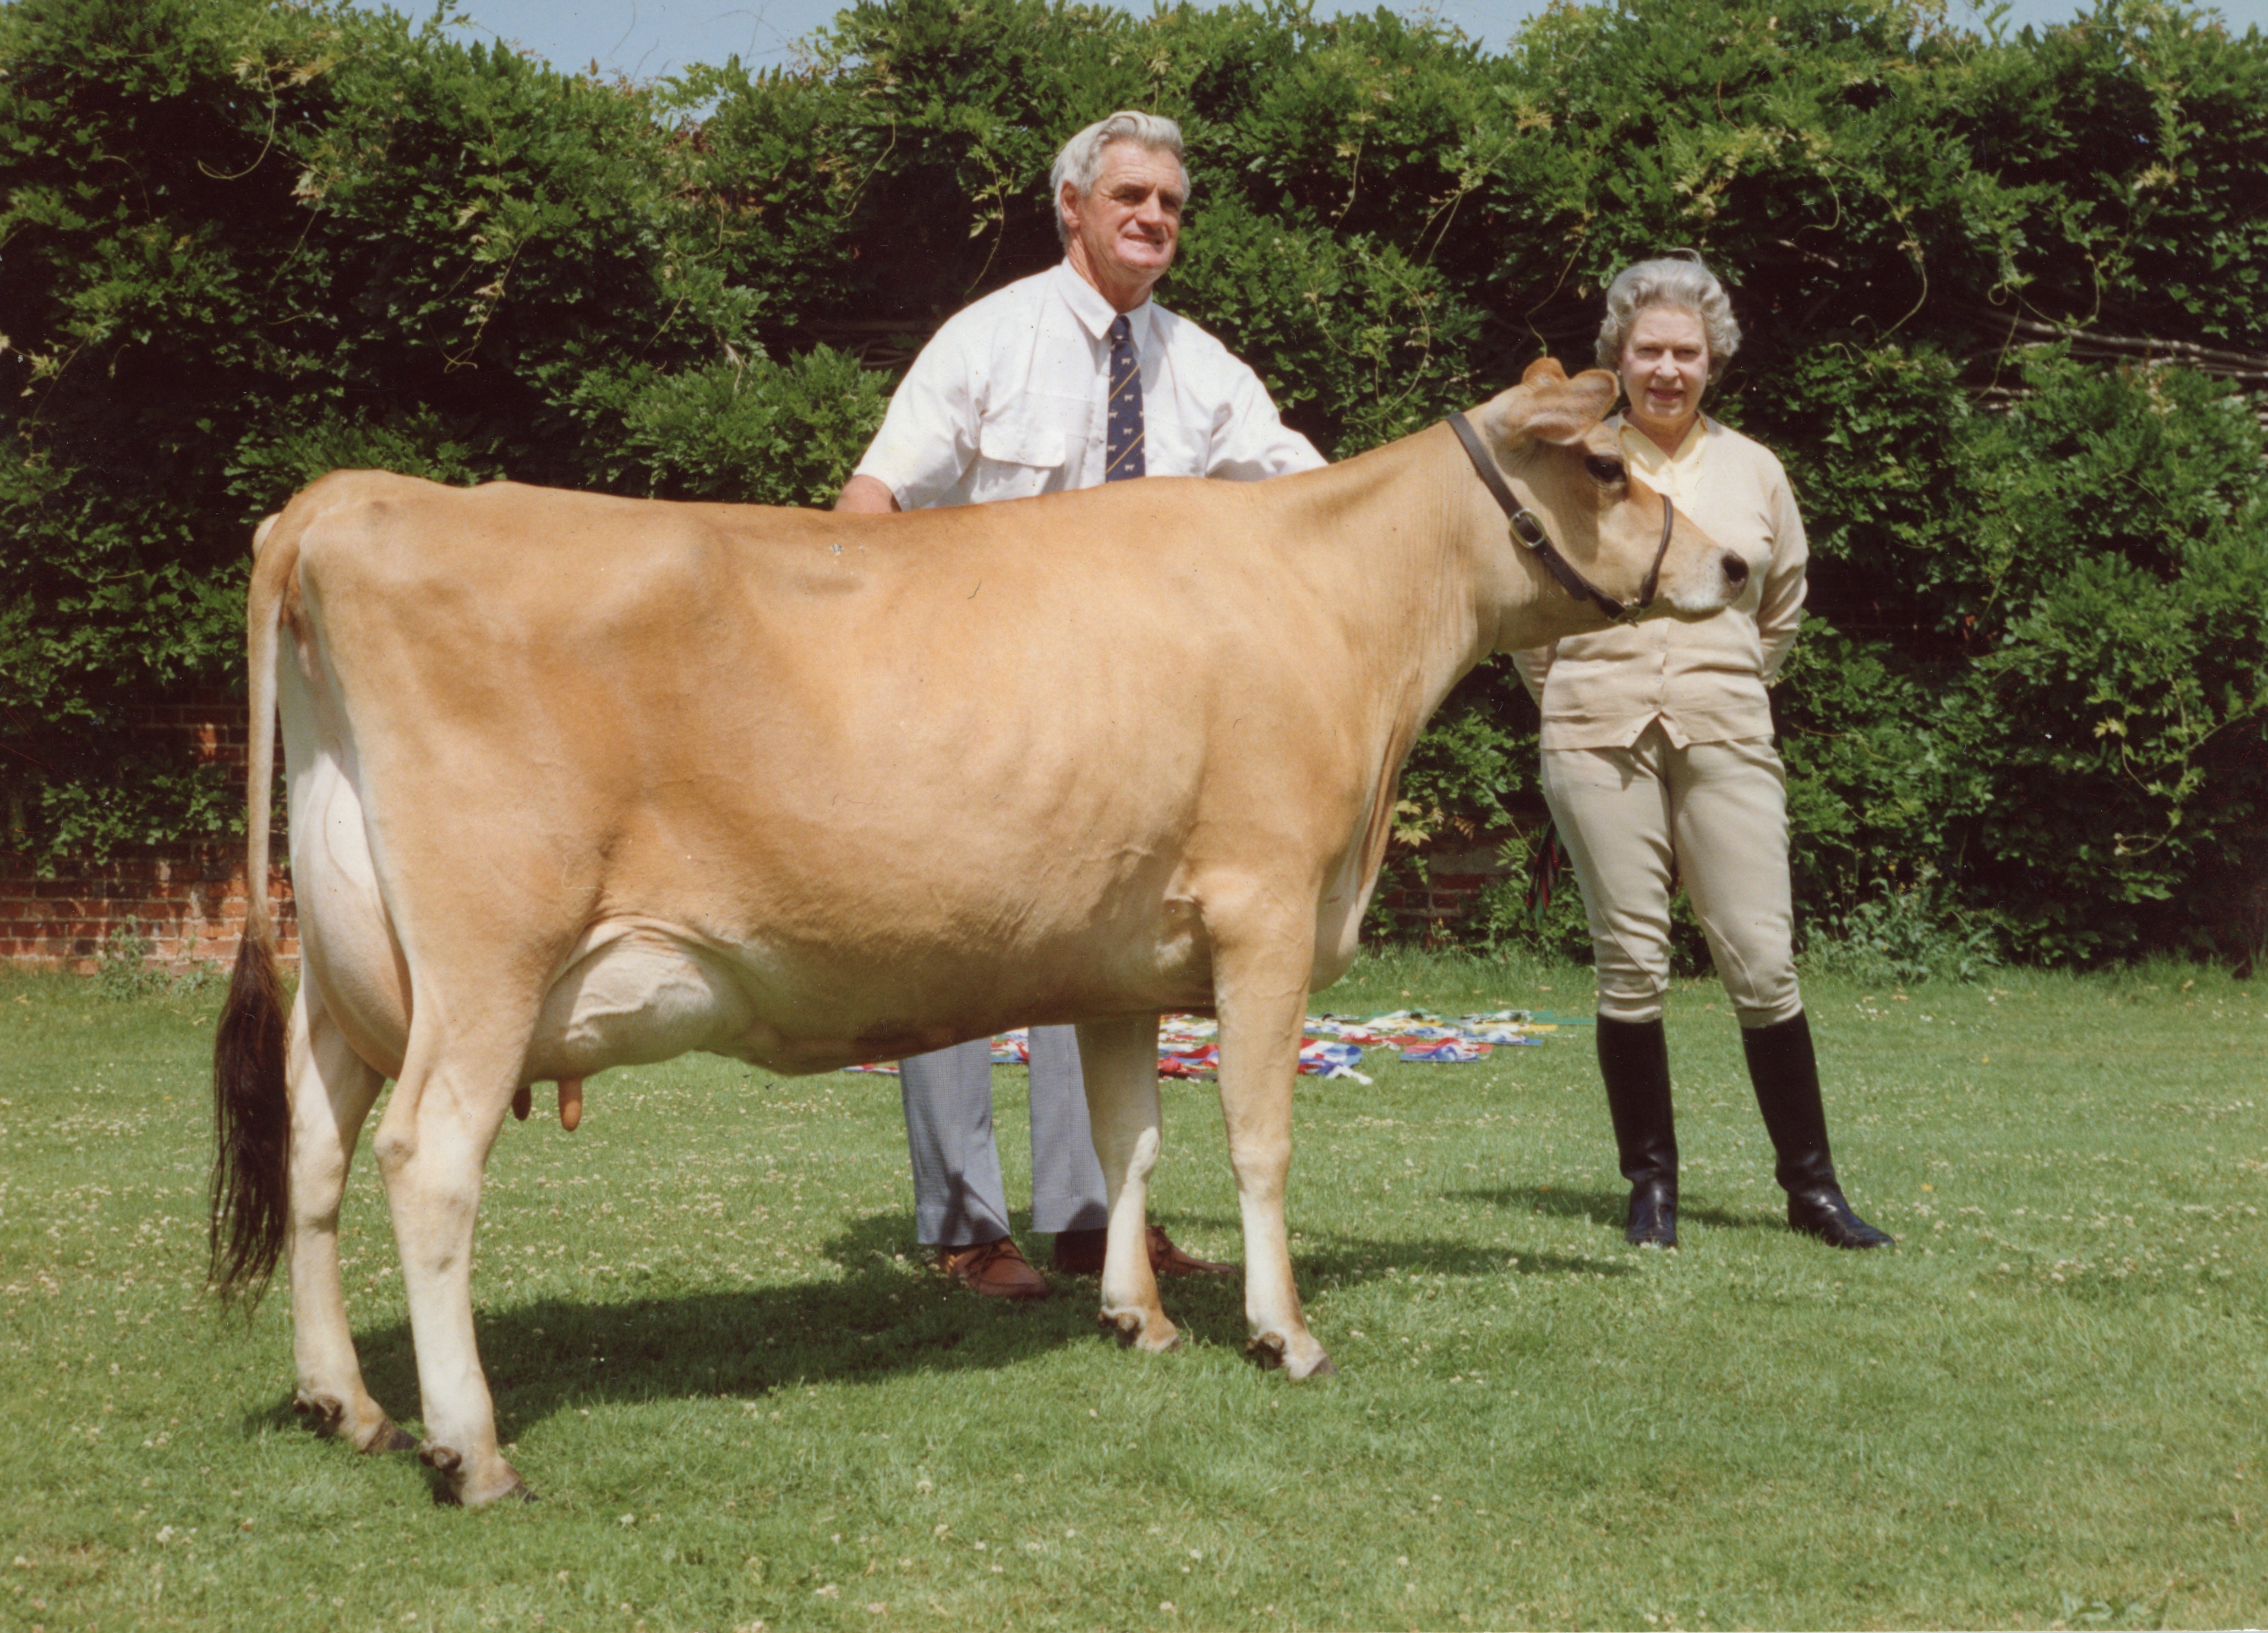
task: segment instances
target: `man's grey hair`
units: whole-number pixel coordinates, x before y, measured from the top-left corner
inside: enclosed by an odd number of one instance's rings
[[[1121,110],[1083,129],[1066,142],[1057,156],[1050,173],[1049,208],[1056,217],[1059,237],[1068,240],[1068,230],[1063,219],[1059,201],[1064,183],[1071,183],[1082,199],[1091,193],[1101,173],[1104,149],[1115,141],[1132,141],[1150,150],[1171,153],[1182,171],[1184,196],[1189,188],[1181,129],[1171,118],[1138,111]]]
[[[1742,335],[1721,283],[1697,256],[1646,260],[1628,266],[1616,276],[1607,291],[1607,309],[1596,342],[1596,360],[1602,367],[1618,371],[1624,347],[1639,313],[1650,306],[1669,306],[1695,313],[1702,321],[1709,355],[1709,379],[1717,379],[1739,348]]]

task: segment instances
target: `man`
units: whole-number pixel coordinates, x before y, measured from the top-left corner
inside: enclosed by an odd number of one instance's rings
[[[1173,263],[1188,187],[1178,125],[1157,115],[1122,111],[1080,131],[1064,146],[1050,176],[1064,261],[995,292],[949,320],[915,361],[836,508],[869,513],[1028,497],[1152,474],[1257,480],[1325,463],[1306,438],[1283,426],[1259,379],[1209,335],[1151,304],[1150,291]],[[990,1297],[1044,1298],[1049,1284],[1012,1242],[991,1120],[989,1044],[980,1040],[901,1063],[920,1241],[937,1248],[939,1270]],[[1093,1146],[1073,1026],[1042,1026],[1030,1032],[1034,1230],[1055,1235],[1053,1267],[1065,1275],[1101,1273],[1108,1216],[1104,1181]],[[1182,1254],[1153,1225],[1148,1238],[1153,1269],[1168,1275],[1230,1270]]]

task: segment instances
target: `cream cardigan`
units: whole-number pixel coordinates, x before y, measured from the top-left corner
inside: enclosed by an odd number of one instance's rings
[[[1794,641],[1805,594],[1808,551],[1802,523],[1779,460],[1761,445],[1703,416],[1673,456],[1624,421],[1616,421],[1630,469],[1674,503],[1716,542],[1746,557],[1751,572],[1742,594],[1725,613],[1690,624],[1664,618],[1576,636],[1513,653],[1515,666],[1542,710],[1543,750],[1629,747],[1656,719],[1673,744],[1771,738],[1773,729],[1766,689]]]

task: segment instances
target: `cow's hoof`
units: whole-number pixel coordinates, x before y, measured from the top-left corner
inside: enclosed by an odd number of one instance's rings
[[[537,1499],[512,1466],[499,1459],[496,1465],[496,1475],[478,1494],[468,1488],[458,1490],[456,1501],[463,1506],[477,1507],[507,1500],[525,1504]]]
[[[433,1490],[433,1505],[437,1508],[482,1508],[497,1502],[535,1502],[535,1493],[526,1489],[526,1482],[515,1477],[511,1484],[493,1497],[469,1497],[446,1480]]]
[[[433,1492],[433,1503],[438,1506],[476,1507],[505,1501],[531,1504],[540,1499],[514,1473],[510,1482],[490,1495],[478,1497],[470,1497],[449,1482],[442,1482]]]
[[[1098,1320],[1104,1332],[1115,1336],[1122,1348],[1138,1348],[1147,1353],[1165,1353],[1179,1349],[1182,1336],[1171,1321],[1160,1313],[1153,1317],[1137,1310],[1100,1313]]]
[[[512,1465],[497,1458],[485,1476],[478,1479],[468,1469],[462,1454],[449,1446],[429,1441],[417,1445],[418,1460],[445,1477],[434,1493],[435,1504],[477,1507],[513,1497],[524,1501],[534,1499]]]
[[[418,1444],[414,1438],[387,1419],[381,1418],[377,1430],[359,1448],[364,1454],[385,1454],[413,1450]]]
[[[309,1427],[320,1437],[343,1438],[363,1453],[386,1453],[411,1449],[416,1442],[394,1425],[373,1402],[367,1403],[367,1412],[350,1415],[343,1402],[330,1394],[299,1393],[291,1403],[294,1412],[308,1420]]]
[[[1283,1336],[1273,1333],[1256,1335],[1248,1342],[1245,1352],[1263,1369],[1282,1368],[1294,1381],[1335,1373],[1336,1370],[1321,1345],[1306,1335],[1296,1344],[1286,1341]]]

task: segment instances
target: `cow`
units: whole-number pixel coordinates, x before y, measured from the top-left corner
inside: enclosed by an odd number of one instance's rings
[[[373,1139],[401,1254],[427,1438],[416,1447],[448,1499],[475,1504],[524,1490],[499,1450],[470,1306],[470,1257],[484,1162],[508,1112],[554,1081],[569,1126],[590,1075],[700,1048],[796,1075],[933,1049],[1017,1025],[1076,1023],[1109,1216],[1100,1319],[1123,1342],[1152,1352],[1175,1345],[1143,1243],[1147,1188],[1160,1148],[1155,1028],[1161,1011],[1218,1015],[1220,1096],[1241,1214],[1250,1349],[1301,1379],[1330,1368],[1302,1317],[1285,1234],[1291,1102],[1307,997],[1346,971],[1389,834],[1401,765],[1432,710],[1476,663],[1629,615],[1707,616],[1737,594],[1750,571],[1627,472],[1610,426],[1615,377],[1543,363],[1480,408],[1329,468],[1252,485],[1157,479],[1006,504],[879,517],[630,499],[497,483],[462,490],[379,472],[333,472],[261,526],[248,598],[248,879],[267,880],[276,721],[280,712],[302,968],[287,1006],[264,888],[255,886],[216,1044],[215,1287],[254,1297],[287,1255],[299,1410],[365,1452],[410,1445],[364,1387],[342,1293],[335,1222],[351,1153],[386,1078],[396,1084]]]

